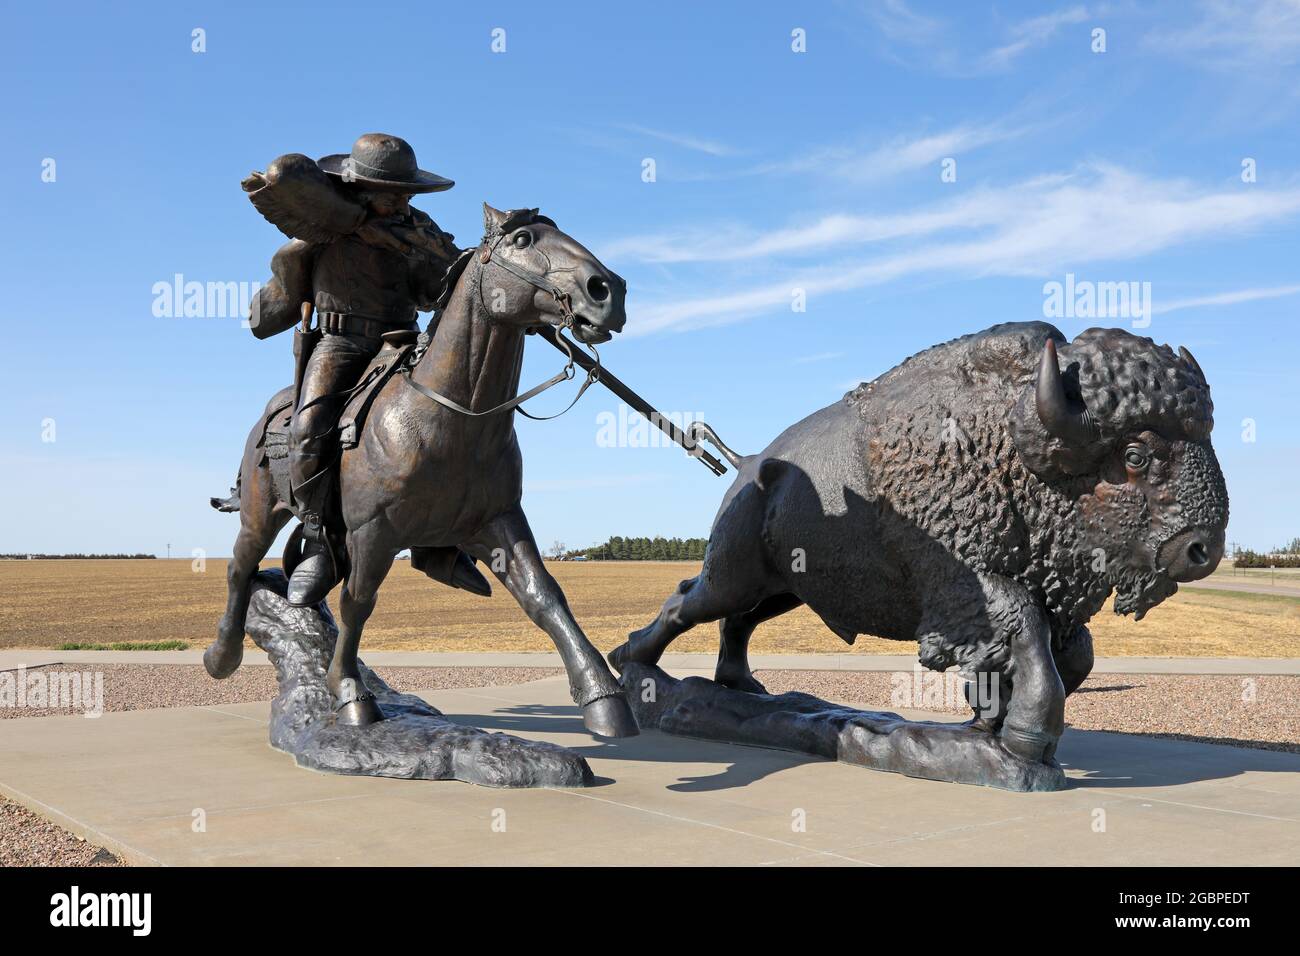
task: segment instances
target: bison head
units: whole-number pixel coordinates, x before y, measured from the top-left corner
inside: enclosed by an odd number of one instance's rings
[[[1224,479],[1210,442],[1213,408],[1203,371],[1184,347],[1178,352],[1118,329],[1089,329],[1060,350],[1065,369],[1058,365],[1056,341],[1049,337],[1043,347],[1038,368],[1011,415],[1010,425],[1020,458],[1037,477],[1073,502],[1079,532],[1073,546],[1115,590],[1115,611],[1140,617],[1178,589],[1176,585],[1210,575],[1222,557],[1229,509]]]

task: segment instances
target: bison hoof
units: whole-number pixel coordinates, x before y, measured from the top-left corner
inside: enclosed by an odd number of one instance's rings
[[[586,729],[594,735],[611,738],[633,737],[639,734],[639,727],[625,698],[621,694],[600,698],[583,706],[583,719]]]
[[[737,691],[753,694],[766,695],[768,692],[764,685],[755,678],[752,673],[746,672],[742,674],[731,674],[720,670],[715,673],[715,683]]]
[[[1004,723],[998,736],[1004,748],[1024,760],[1035,763],[1048,761],[1056,749],[1057,737],[1031,730],[1014,728]]]
[[[203,661],[206,670],[213,679],[224,679],[234,673],[241,666],[243,654],[243,642],[228,642],[218,639],[211,644],[204,652]]]

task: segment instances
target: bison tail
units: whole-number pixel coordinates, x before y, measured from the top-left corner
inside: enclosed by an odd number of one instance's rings
[[[691,422],[687,429],[688,437],[693,441],[697,442],[702,439],[712,444],[733,467],[739,468],[740,464],[744,457],[733,450],[723,443],[714,430],[706,423],[701,421]]]

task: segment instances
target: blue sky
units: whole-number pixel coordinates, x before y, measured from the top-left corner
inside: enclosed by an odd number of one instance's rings
[[[755,452],[789,424],[922,348],[1002,321],[1042,319],[1046,281],[1149,282],[1154,309],[1145,335],[1191,348],[1210,378],[1217,407],[1215,441],[1233,499],[1229,540],[1264,548],[1300,534],[1294,477],[1300,467],[1295,371],[1300,322],[1300,0],[1147,4],[991,3],[431,4],[317,3],[6,4],[0,63],[6,90],[0,153],[5,399],[0,405],[0,551],[129,551],[228,554],[237,523],[205,503],[232,483],[245,435],[268,395],[291,377],[290,337],[258,342],[232,317],[156,317],[157,282],[263,282],[281,237],[245,200],[238,181],[283,152],[340,153],[363,131],[393,131],[413,143],[423,166],[457,180],[455,189],[416,202],[465,245],[478,241],[483,200],[502,208],[538,205],[630,282],[628,333],[603,349],[607,363],[664,410],[704,416],[734,448]],[[618,402],[596,388],[565,419],[518,424],[526,465],[525,505],[540,541],[585,545],[612,535],[704,535],[726,484],[671,447],[601,447],[597,417]],[[550,376],[557,357],[537,342],[526,361],[526,382]],[[537,414],[558,410],[569,397],[551,393],[532,403]],[[1058,319],[1069,337],[1090,325],[1131,321]],[[806,311],[791,310],[793,289],[804,289]],[[205,30],[206,52],[192,51],[194,29]],[[806,52],[793,51],[793,30],[805,30]],[[496,28],[505,30],[505,53],[491,50]]]

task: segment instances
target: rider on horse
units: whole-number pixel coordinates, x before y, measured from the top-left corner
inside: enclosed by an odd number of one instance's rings
[[[433,310],[449,266],[459,254],[451,235],[442,231],[430,217],[408,205],[412,195],[450,189],[454,182],[418,168],[412,146],[398,137],[371,132],[356,140],[349,155],[330,155],[314,163],[298,153],[279,158],[265,174],[255,173],[242,184],[259,211],[292,239],[272,259],[273,279],[257,293],[251,323],[259,338],[285,330],[313,306],[319,326],[294,346],[299,353],[297,392],[290,433],[290,485],[296,512],[302,522],[303,554],[292,573],[287,597],[292,605],[309,606],[322,600],[341,577],[330,531],[337,456],[337,421],[348,396],[390,332],[416,331],[417,312]],[[444,574],[454,584],[455,563]]]

